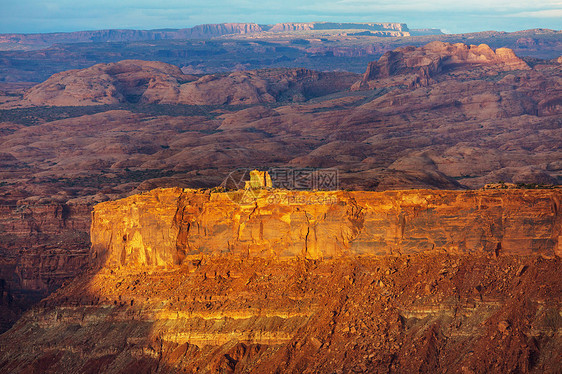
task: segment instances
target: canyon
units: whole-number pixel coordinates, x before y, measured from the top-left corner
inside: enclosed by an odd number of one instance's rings
[[[128,60],[60,73],[33,87],[18,86],[16,92],[6,96],[0,112],[0,198],[2,213],[0,249],[2,254],[0,278],[3,286],[4,329],[8,329],[27,307],[82,271],[88,263],[90,212],[94,204],[161,187],[206,188],[217,186],[236,168],[285,169],[289,171],[311,168],[337,168],[339,189],[382,191],[409,188],[454,189],[477,188],[500,181],[527,186],[556,185],[562,176],[560,120],[561,66],[558,61],[527,62],[505,49],[435,42],[422,47],[397,48],[364,67],[364,74],[286,68],[204,75],[185,74],[176,66],[160,62]]]
[[[86,269],[89,261],[89,234],[91,205],[69,205],[60,203],[40,204],[31,204],[3,201],[0,207],[0,259],[1,289],[0,308],[1,312],[0,331],[6,331],[21,316],[22,312]]]
[[[13,373],[50,372],[344,373],[353,372],[559,372],[562,229],[560,182],[562,178],[562,68],[560,31],[537,29],[512,33],[496,32],[444,35],[438,30],[412,30],[402,23],[214,24],[179,30],[107,30],[72,33],[0,36],[0,334],[0,371]],[[330,171],[335,175],[333,191],[279,189],[275,182],[244,181],[241,176],[255,168],[272,173]]]
[[[189,372],[212,373],[273,372],[317,372],[488,371],[554,372],[559,369],[560,321],[560,238],[561,234],[560,191],[485,190],[481,191],[307,192],[280,190],[240,190],[221,193],[173,188],[156,190],[95,206],[92,224],[92,268],[39,303],[0,338],[0,368],[10,372],[47,371],[84,372]],[[251,193],[247,200],[238,195]]]

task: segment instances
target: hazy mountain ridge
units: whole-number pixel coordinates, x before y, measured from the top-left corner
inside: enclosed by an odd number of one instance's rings
[[[387,52],[403,46],[420,47],[436,40],[449,43],[486,44],[493,48],[510,48],[520,57],[531,56],[535,59],[553,59],[562,56],[562,32],[551,30],[531,30],[513,33],[495,32],[484,32],[454,35],[434,35],[399,37],[382,37],[362,34],[360,29],[350,34],[335,29],[335,33],[322,31],[268,32],[233,34],[219,38],[208,39],[135,41],[59,44],[44,49],[27,51],[0,51],[0,82],[42,82],[55,73],[73,69],[81,69],[100,63],[116,62],[129,59],[159,61],[174,64],[189,74],[209,74],[268,68],[303,68],[322,71],[345,71],[362,73],[369,62],[377,59]]]
[[[287,32],[321,30],[348,30],[353,29],[375,31],[374,35],[387,36],[409,36],[409,30],[406,24],[402,23],[350,23],[316,22],[302,23],[288,22],[269,25],[263,25],[252,23],[233,23],[205,24],[183,29],[147,30],[124,30],[116,29],[83,31],[59,33],[9,34],[0,34],[0,50],[21,49],[33,49],[49,47],[54,44],[64,43],[105,42],[123,42],[186,39],[207,39],[230,34],[247,34],[265,32]]]

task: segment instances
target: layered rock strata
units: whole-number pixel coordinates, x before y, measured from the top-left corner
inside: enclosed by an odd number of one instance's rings
[[[430,251],[454,254],[483,253],[528,255],[532,254],[561,255],[562,216],[560,212],[562,194],[560,190],[403,191],[381,192],[305,192],[278,190],[249,190],[221,193],[177,189],[156,190],[117,201],[98,204],[93,211],[91,235],[93,254],[101,266],[173,266],[203,255],[227,255],[239,258],[260,257],[275,259],[297,257],[316,259],[338,258],[343,256],[411,254]]]
[[[238,261],[228,257],[208,259],[170,270],[151,270],[138,268],[104,269],[96,274],[87,274],[50,297],[20,320],[13,329],[0,337],[0,371],[14,373],[42,372],[67,373],[133,373],[144,372],[167,373],[285,373],[476,372],[556,372],[559,367],[560,328],[561,263],[559,258],[504,256],[495,259],[481,254],[463,255],[419,254],[411,256],[337,259],[320,261],[302,260],[274,261],[256,258]]]
[[[321,22],[299,23],[290,22],[270,25],[261,25],[253,23],[235,23],[205,24],[183,29],[151,30],[119,30],[113,29],[105,30],[83,31],[64,33],[14,34],[0,34],[0,48],[4,45],[11,45],[43,47],[58,43],[87,43],[159,40],[197,39],[207,39],[225,35],[242,34],[253,34],[267,31],[272,32],[287,32],[319,30],[355,29],[376,31],[378,35],[391,36],[409,36],[409,30],[406,24],[402,23],[343,23]]]

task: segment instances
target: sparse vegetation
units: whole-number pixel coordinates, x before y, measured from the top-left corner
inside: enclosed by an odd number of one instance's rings
[[[69,106],[57,107],[51,106],[9,109],[0,111],[0,122],[10,122],[20,124],[27,126],[32,126],[47,122],[106,112],[112,110],[126,110],[135,113],[142,113],[147,115],[162,116],[201,116],[212,119],[221,114],[217,110],[221,110],[232,111],[244,109],[251,106],[229,105],[182,105],[127,103],[112,105],[78,106]]]

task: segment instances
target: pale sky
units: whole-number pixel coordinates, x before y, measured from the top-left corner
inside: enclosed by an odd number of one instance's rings
[[[24,33],[90,30],[114,28],[147,29],[192,27],[197,24],[231,22],[253,22],[263,24],[282,22],[338,21],[343,22],[406,22],[410,28],[439,28],[450,33],[492,30],[503,31],[513,31],[536,28],[562,29],[562,0],[537,0],[533,1],[507,0],[478,0],[459,2],[439,0],[422,1],[404,0],[383,1],[371,0],[262,0],[258,1],[238,0],[229,1],[223,0],[162,0],[158,1],[138,0],[0,0],[0,33]]]

